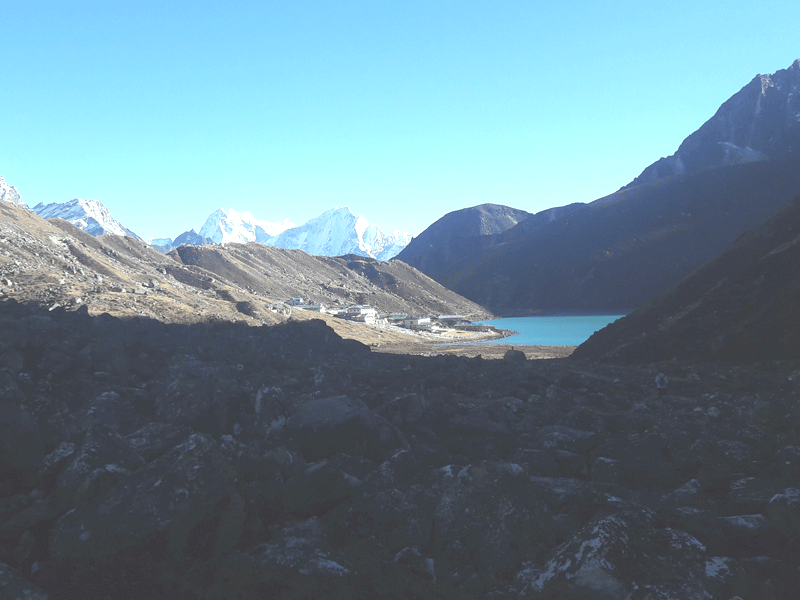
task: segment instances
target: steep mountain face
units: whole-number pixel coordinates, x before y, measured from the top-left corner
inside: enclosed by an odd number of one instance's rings
[[[639,310],[596,333],[575,351],[573,357],[614,362],[653,362],[673,359],[702,361],[723,360],[738,362],[797,359],[800,354],[800,195],[793,201],[670,290]]]
[[[376,225],[371,224],[362,216],[356,216],[346,207],[338,207],[327,211],[303,225],[289,229],[276,236],[259,241],[269,246],[291,249],[299,249],[316,256],[340,256],[351,254],[385,260],[394,257],[410,240],[411,235],[398,232],[386,236]]]
[[[800,58],[787,69],[780,70],[773,74],[759,75],[722,105],[715,115],[684,141],[673,155],[663,158],[646,168],[628,187],[640,185],[660,178],[686,173],[692,173],[728,165],[774,159],[800,150]]]
[[[17,204],[24,205],[20,195],[15,186],[9,186],[2,175],[0,176],[0,200]]]
[[[528,226],[529,220],[509,232],[504,243],[465,257],[435,278],[445,286],[501,315],[529,314],[537,309],[604,310],[627,310],[639,307],[671,287],[696,268],[723,250],[740,235],[762,222],[800,192],[800,155],[789,155],[783,159],[738,165],[662,179],[621,191],[587,205],[578,205],[567,215],[536,227]]]
[[[468,255],[480,252],[502,241],[502,234],[533,215],[525,211],[495,204],[483,204],[477,206],[447,213],[410,242],[396,257],[434,278],[438,278],[446,268]]]
[[[42,218],[60,218],[65,220],[94,236],[108,234],[128,236],[141,240],[139,236],[125,227],[113,217],[104,205],[98,200],[85,200],[76,198],[67,202],[61,203],[38,204],[31,209]]]
[[[254,241],[261,242],[281,233],[285,230],[295,225],[287,219],[282,222],[269,222],[255,219],[250,212],[238,212],[232,209],[227,211],[220,208],[210,215],[198,233],[201,238],[208,238],[217,244],[234,242],[245,243]]]

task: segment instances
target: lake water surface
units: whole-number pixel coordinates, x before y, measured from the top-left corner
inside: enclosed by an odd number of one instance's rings
[[[484,342],[479,343],[484,344],[539,345],[572,346],[579,345],[585,341],[594,333],[623,316],[621,313],[616,315],[564,316],[539,316],[506,318],[484,321],[480,322],[502,329],[516,331],[520,333],[503,339]]]

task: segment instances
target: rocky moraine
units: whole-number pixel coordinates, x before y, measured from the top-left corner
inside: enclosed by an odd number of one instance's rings
[[[794,598],[800,564],[800,413],[797,406],[800,365],[796,360],[745,365],[673,362],[652,365],[610,366],[569,359],[531,361],[513,350],[503,359],[381,354],[358,342],[342,339],[321,321],[290,322],[266,328],[227,322],[187,325],[45,309],[9,301],[0,304],[0,579],[5,598],[309,598]],[[657,396],[653,376],[663,369],[671,379],[666,395]]]

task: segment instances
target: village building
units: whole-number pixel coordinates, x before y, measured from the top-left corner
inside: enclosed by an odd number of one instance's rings
[[[403,327],[414,330],[429,330],[431,327],[431,321],[430,317],[425,317],[417,315],[411,316],[403,320]]]
[[[439,315],[436,320],[443,325],[450,326],[458,325],[469,324],[463,315]]]
[[[355,305],[347,308],[343,315],[341,313],[338,315],[351,320],[371,324],[375,324],[377,321],[377,311],[375,308],[363,305]]]
[[[328,311],[327,307],[323,304],[304,304],[296,307],[299,309],[305,310],[319,313],[327,313]]]

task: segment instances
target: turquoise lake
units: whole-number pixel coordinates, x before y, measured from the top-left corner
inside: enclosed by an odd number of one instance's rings
[[[579,345],[585,341],[595,332],[625,315],[618,315],[562,316],[540,316],[505,318],[480,322],[502,329],[516,331],[518,334],[502,339],[479,343],[482,344],[541,345],[568,346],[574,346]]]

